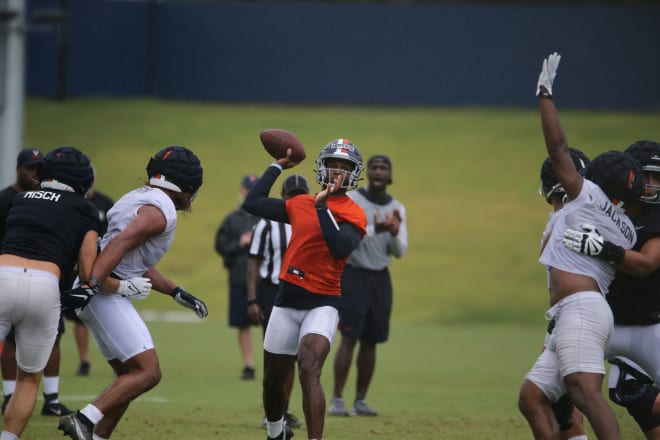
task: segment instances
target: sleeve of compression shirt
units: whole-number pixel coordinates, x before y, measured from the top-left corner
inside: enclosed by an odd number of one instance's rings
[[[242,205],[243,209],[253,215],[269,219],[280,222],[290,223],[286,209],[286,205],[283,199],[268,197],[270,190],[278,176],[280,175],[282,170],[280,166],[276,164],[272,164],[266,170],[259,180],[255,183],[246,196]]]

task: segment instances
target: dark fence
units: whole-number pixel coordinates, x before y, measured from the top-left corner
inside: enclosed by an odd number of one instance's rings
[[[540,5],[439,5],[292,3],[211,3],[147,1],[69,0],[67,20],[33,29],[28,38],[28,94],[53,97],[103,95],[124,97],[145,95],[173,99],[213,101],[312,104],[533,106],[535,85],[543,58],[556,50],[563,55],[555,92],[563,107],[660,110],[660,5]],[[31,16],[53,6],[52,0],[30,0],[28,4]]]

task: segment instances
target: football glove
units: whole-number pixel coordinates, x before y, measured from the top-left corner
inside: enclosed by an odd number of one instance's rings
[[[144,299],[148,297],[152,286],[150,278],[135,277],[125,280],[120,280],[119,288],[116,293],[118,293],[125,297],[132,299]]]
[[[536,97],[541,93],[541,85],[545,88],[550,96],[552,96],[552,86],[555,78],[557,74],[557,70],[561,57],[562,56],[555,52],[547,57],[543,62],[542,69],[537,84]]]
[[[92,297],[98,293],[99,289],[98,285],[90,286],[85,283],[82,284],[88,286],[86,287],[79,286],[75,288],[62,292],[61,297],[61,307],[64,309],[82,309],[88,304]]]
[[[563,241],[564,245],[573,250],[589,256],[597,257],[614,263],[618,263],[622,261],[625,255],[625,249],[608,241],[606,241],[595,226],[588,224],[584,224],[581,231],[576,230],[569,228],[564,231],[564,236]]]
[[[180,287],[176,287],[172,293],[172,296],[177,303],[185,307],[193,310],[199,318],[204,318],[208,315],[208,311],[206,306],[204,302],[191,294],[187,292]]]

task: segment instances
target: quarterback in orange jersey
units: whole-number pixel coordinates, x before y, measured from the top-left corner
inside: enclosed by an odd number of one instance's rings
[[[316,179],[323,189],[315,195],[301,194],[285,200],[267,197],[281,171],[299,164],[292,161],[290,149],[286,158],[278,159],[270,165],[245,198],[242,208],[254,215],[276,221],[290,223],[292,227],[291,240],[283,258],[282,267],[279,277],[281,282],[264,338],[264,362],[263,403],[267,418],[268,440],[288,440],[293,433],[284,423],[283,414],[285,398],[284,381],[293,362],[298,361],[308,439],[322,439],[325,411],[325,398],[320,378],[323,364],[328,354],[337,329],[340,292],[340,278],[348,257],[366,233],[367,218],[362,208],[346,196],[346,191],[356,189],[363,166],[362,157],[357,147],[347,139],[336,139],[327,144],[316,159]]]

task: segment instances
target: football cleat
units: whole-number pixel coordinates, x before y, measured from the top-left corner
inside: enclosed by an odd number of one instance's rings
[[[79,367],[75,374],[77,375],[75,376],[89,376],[91,366],[89,362],[80,361]]]
[[[58,426],[58,430],[63,431],[63,435],[67,435],[74,440],[93,440],[93,427],[88,426],[88,424],[82,421],[80,417],[85,417],[81,415],[79,418],[79,413],[73,413],[60,418]]]
[[[246,366],[242,371],[240,378],[242,380],[251,380],[255,379],[255,368]]]
[[[46,401],[42,408],[41,415],[48,416],[63,416],[74,413],[74,412],[61,403],[59,402],[50,402]]]
[[[376,411],[369,407],[364,399],[360,399],[355,401],[351,413],[352,415],[363,416],[377,416],[378,414]]]
[[[346,410],[343,398],[333,397],[330,404],[329,414],[335,416],[349,416],[349,412]]]
[[[303,427],[303,424],[299,421],[297,417],[291,413],[287,411],[286,411],[284,415],[284,420],[287,426],[292,429],[299,429]]]

